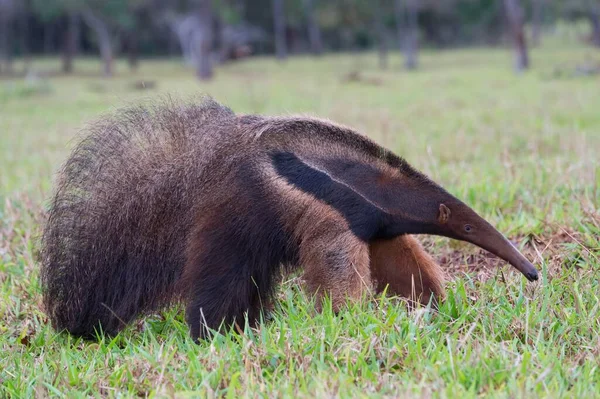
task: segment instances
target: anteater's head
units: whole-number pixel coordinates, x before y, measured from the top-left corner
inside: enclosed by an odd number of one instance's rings
[[[449,202],[439,204],[439,209],[435,228],[438,234],[452,238],[472,243],[494,254],[508,262],[521,272],[528,280],[533,281],[538,279],[538,273],[534,266],[516,249],[511,242],[504,237],[501,233],[469,207],[460,201],[447,201]]]
[[[271,136],[285,141],[285,146],[294,147],[294,151],[274,151],[270,156],[276,172],[299,190],[332,207],[344,217],[350,228],[358,237],[365,240],[393,238],[403,234],[433,234],[470,242],[504,259],[520,271],[530,280],[538,280],[538,271],[503,235],[465,204],[397,156],[353,132],[318,121],[292,119],[279,121],[278,128],[295,134]],[[261,135],[263,141],[269,135],[265,133]]]

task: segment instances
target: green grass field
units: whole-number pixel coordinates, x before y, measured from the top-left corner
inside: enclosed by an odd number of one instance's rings
[[[533,50],[533,70],[520,76],[512,73],[510,54],[504,50],[469,50],[423,53],[421,70],[411,74],[400,70],[400,56],[392,57],[390,70],[379,71],[374,54],[294,58],[283,64],[260,58],[222,66],[211,83],[196,82],[192,72],[174,61],[146,61],[135,76],[119,63],[117,76],[109,81],[96,76],[100,66],[93,60],[79,60],[75,77],[57,76],[33,82],[0,79],[0,397],[90,396],[213,397],[482,397],[600,397],[600,77],[574,74],[578,64],[600,63],[600,52],[572,44]],[[36,242],[55,172],[66,157],[78,131],[86,122],[134,101],[155,101],[166,94],[185,99],[207,92],[239,113],[309,113],[349,125],[387,146],[461,198],[513,239],[542,272],[541,282],[529,285],[518,272],[473,246],[440,238],[422,237],[426,245],[448,272],[448,297],[437,313],[423,309],[409,313],[402,299],[375,297],[352,305],[335,317],[328,309],[319,315],[303,292],[297,275],[283,279],[274,314],[257,329],[218,337],[196,346],[190,338],[179,307],[140,320],[115,338],[89,343],[53,331],[43,313],[35,254]],[[58,70],[58,60],[48,59],[33,64],[39,70]],[[139,91],[131,85],[140,80],[156,82],[155,89]],[[346,81],[345,76],[356,68],[364,71],[358,81]]]

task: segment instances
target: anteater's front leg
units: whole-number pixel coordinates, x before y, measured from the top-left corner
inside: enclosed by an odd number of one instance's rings
[[[424,304],[429,303],[432,295],[437,299],[443,298],[445,294],[444,287],[444,274],[442,269],[422,247],[414,237],[407,235],[403,235],[393,239],[383,240],[376,240],[370,243],[371,273],[377,285],[377,291],[382,293],[387,287],[387,292],[393,295],[399,295]]]
[[[333,310],[338,311],[348,298],[357,300],[362,294],[371,290],[372,286],[369,267],[369,249],[367,244],[355,236],[344,221],[330,213],[325,213],[307,222],[300,241],[299,256],[300,263],[304,269],[304,275],[308,290],[317,296],[317,308],[321,309],[323,299],[326,294],[332,301]]]

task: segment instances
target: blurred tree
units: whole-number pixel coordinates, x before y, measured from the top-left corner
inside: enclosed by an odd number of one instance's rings
[[[164,22],[164,18],[162,15],[166,10],[165,5],[168,5],[172,1],[160,0],[128,0],[126,8],[113,11],[119,13],[117,18],[109,16],[111,20],[119,39],[120,49],[126,53],[129,67],[132,71],[136,71],[139,63],[139,52],[140,40],[144,35],[148,35],[150,31],[154,31],[159,36],[165,29],[165,25],[161,26]]]
[[[532,40],[532,44],[535,46],[539,45],[540,41],[542,20],[543,20],[543,16],[544,0],[532,0],[532,34],[531,38]]]
[[[23,70],[25,75],[29,71],[31,62],[29,43],[29,23],[31,8],[31,0],[22,0],[21,3],[19,11],[18,9],[19,17],[19,43],[21,55],[24,61],[24,65]]]
[[[524,16],[523,11],[519,3],[519,0],[504,0],[504,3],[514,44],[515,50],[515,69],[520,72],[529,68],[529,59],[524,26]]]
[[[379,61],[379,65],[381,69],[387,69],[388,65],[388,47],[386,30],[384,18],[384,9],[383,11],[384,4],[384,0],[374,0],[373,7],[374,11],[375,29],[377,36],[378,47]]]
[[[139,41],[139,37],[144,26],[141,22],[142,16],[145,10],[145,6],[150,3],[143,0],[139,0],[135,1],[129,1],[127,13],[131,16],[125,25],[120,27],[124,37],[123,41],[124,43],[124,47],[127,53],[127,57],[129,68],[133,71],[137,70],[139,62],[138,57]]]
[[[39,53],[43,48],[53,54],[60,46],[63,72],[73,71],[73,61],[79,47],[81,52],[99,51],[103,60],[103,71],[107,76],[113,73],[112,59],[119,53],[125,53],[132,69],[137,67],[139,54],[172,55],[178,39],[187,63],[194,66],[197,72],[212,70],[205,62],[215,64],[257,53],[274,53],[283,58],[289,53],[311,52],[318,55],[325,48],[332,50],[353,50],[377,48],[381,67],[385,67],[391,41],[398,41],[405,58],[405,66],[409,69],[417,67],[419,41],[429,46],[444,47],[472,44],[499,44],[505,27],[501,22],[506,14],[517,55],[517,68],[521,69],[529,63],[523,25],[526,21],[532,25],[531,42],[536,43],[539,39],[542,22],[549,25],[559,19],[586,20],[591,28],[590,42],[600,47],[600,0],[502,0],[328,0],[211,0],[211,18],[206,19],[200,11],[199,0],[0,0],[0,71],[9,70],[11,57]],[[202,43],[207,33],[210,41],[209,50]],[[388,35],[395,24],[397,33],[392,36]]]
[[[95,34],[98,46],[103,63],[103,71],[105,76],[112,76],[113,70],[114,49],[111,30],[119,26],[131,25],[132,18],[129,9],[129,2],[121,1],[87,0],[33,0],[32,6],[40,17],[48,21],[54,21],[60,17],[66,18],[68,22],[63,41],[63,71],[68,72],[72,71],[72,60],[76,46],[76,40],[78,17],[80,16],[84,23],[90,27]]]
[[[0,74],[5,73],[12,73],[12,55],[11,36],[11,26],[17,10],[17,4],[15,0],[0,0]]]
[[[403,51],[405,59],[405,68],[409,70],[417,69],[418,63],[418,5],[418,0],[395,0],[395,12],[399,43],[401,43],[401,50]]]
[[[320,55],[323,50],[323,46],[321,36],[321,30],[318,22],[315,16],[315,0],[304,0],[304,4],[306,15],[308,35],[311,52],[316,55]]]
[[[285,17],[284,0],[272,0],[273,22],[274,27],[275,49],[276,53],[276,57],[280,60],[287,58],[286,28],[285,23]]]
[[[590,8],[589,12],[589,16],[591,24],[592,30],[591,36],[592,42],[595,46],[600,48],[600,5],[598,1],[590,1],[589,8]]]
[[[217,55],[216,60],[222,63],[242,58],[248,56],[254,51],[253,46],[265,40],[265,34],[263,30],[249,23],[244,17],[246,11],[245,2],[241,0],[231,0],[223,1],[218,2],[215,8],[215,17],[216,23],[213,25],[215,38],[214,44]]]
[[[44,46],[46,51],[50,51],[54,37],[54,28],[58,22],[65,24],[66,28],[63,33],[62,38],[62,71],[70,74],[73,70],[73,60],[78,47],[78,43],[80,30],[79,23],[79,16],[76,10],[76,2],[64,0],[32,0],[31,5],[33,13],[48,27],[53,28],[45,31]]]
[[[79,11],[84,22],[95,32],[103,64],[103,72],[106,77],[109,77],[113,75],[113,48],[110,31],[106,21],[94,10],[85,4],[80,6]]]
[[[568,20],[577,20],[586,19],[589,21],[591,30],[589,39],[592,45],[600,48],[600,0],[565,0],[559,4],[561,4],[561,12]]]
[[[67,26],[64,33],[63,38],[62,63],[62,71],[67,74],[72,73],[73,69],[73,62],[77,51],[80,28],[79,25],[79,15],[72,11],[67,14]]]
[[[242,15],[246,9],[239,0],[234,0],[215,2],[208,0],[192,0],[193,8],[183,7],[179,9],[170,4],[168,8],[162,12],[164,21],[177,36],[186,62],[195,67],[197,76],[201,79],[210,79],[213,74],[213,64],[237,58],[249,54],[250,50],[245,44],[259,34],[243,23]]]
[[[197,41],[198,48],[197,53],[199,57],[196,64],[197,77],[202,80],[206,80],[211,79],[213,75],[211,57],[213,38],[212,32],[213,16],[212,0],[195,0],[197,7],[197,12],[200,29],[198,33],[199,37]]]
[[[44,53],[48,54],[54,52],[53,43],[55,28],[58,20],[64,12],[64,5],[62,1],[54,0],[47,1],[43,0],[32,0],[32,12],[42,23],[44,27],[43,32],[43,43]]]
[[[307,16],[304,0],[283,0],[282,2],[284,6],[284,35],[287,54],[292,53],[303,53],[311,51],[310,44],[310,39],[307,33],[308,31]],[[272,23],[275,23],[274,18]]]

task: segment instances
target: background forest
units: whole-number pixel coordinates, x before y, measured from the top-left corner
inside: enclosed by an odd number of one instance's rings
[[[563,21],[587,23],[590,29],[580,38],[600,48],[600,2],[593,0],[278,0],[0,0],[0,73],[15,73],[11,61],[14,56],[24,58],[22,73],[29,70],[32,56],[61,53],[63,73],[72,73],[74,56],[99,54],[103,61],[103,73],[108,76],[113,74],[113,59],[126,55],[130,68],[136,68],[140,57],[172,56],[182,54],[187,64],[195,67],[200,78],[210,78],[213,66],[251,55],[274,54],[281,60],[289,55],[308,53],[316,55],[330,52],[355,51],[377,48],[382,69],[387,66],[388,51],[403,49],[406,68],[416,68],[418,64],[417,53],[420,47],[440,49],[479,45],[496,46],[512,41],[517,52],[516,67],[521,70],[528,67],[527,45],[538,45],[543,31],[555,31]],[[529,39],[525,34],[526,24],[530,31]]]

